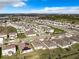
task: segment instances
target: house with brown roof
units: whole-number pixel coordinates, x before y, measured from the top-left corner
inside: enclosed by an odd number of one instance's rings
[[[25,42],[20,42],[19,45],[20,53],[25,53],[33,51],[32,50],[29,43]]]

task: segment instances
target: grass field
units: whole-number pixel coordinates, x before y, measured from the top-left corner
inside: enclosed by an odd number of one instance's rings
[[[18,33],[17,36],[17,38],[26,38],[25,34],[23,33]]]
[[[60,34],[65,32],[65,31],[54,27],[50,26],[48,27],[50,27],[55,30],[54,31],[52,34]]]

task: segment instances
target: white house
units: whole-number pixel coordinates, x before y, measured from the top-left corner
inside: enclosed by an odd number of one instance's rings
[[[31,30],[30,27],[26,26],[25,27],[25,31],[30,31]]]
[[[7,37],[7,35],[5,34],[0,33],[0,37],[2,38],[2,36],[5,40]]]
[[[3,44],[3,38],[0,38],[0,44]]]
[[[17,33],[9,33],[9,38],[11,39],[15,39],[17,37]]]
[[[48,29],[48,32],[53,33],[54,31],[54,29],[50,29],[49,31]]]
[[[14,44],[10,44],[12,45],[7,45],[2,47],[2,55],[5,56],[10,56],[16,53],[16,48]]]

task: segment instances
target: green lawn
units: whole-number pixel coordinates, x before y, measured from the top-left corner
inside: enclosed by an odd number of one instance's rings
[[[63,33],[65,31],[57,28],[53,28],[55,29],[54,34]]]
[[[65,32],[65,31],[54,27],[50,26],[48,27],[52,27],[50,28],[54,29],[54,33],[51,34],[60,34]]]
[[[17,38],[26,38],[25,34],[23,33],[18,33],[17,36]]]

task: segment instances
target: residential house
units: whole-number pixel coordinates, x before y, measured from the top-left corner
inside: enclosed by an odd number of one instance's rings
[[[2,48],[2,56],[10,56],[16,53],[16,48],[14,44],[9,44],[11,45],[3,45]]]
[[[36,36],[36,35],[32,29],[30,31],[26,31],[27,36]]]
[[[25,42],[21,42],[19,43],[20,53],[24,53],[31,52],[33,50],[30,48],[30,44]]]

